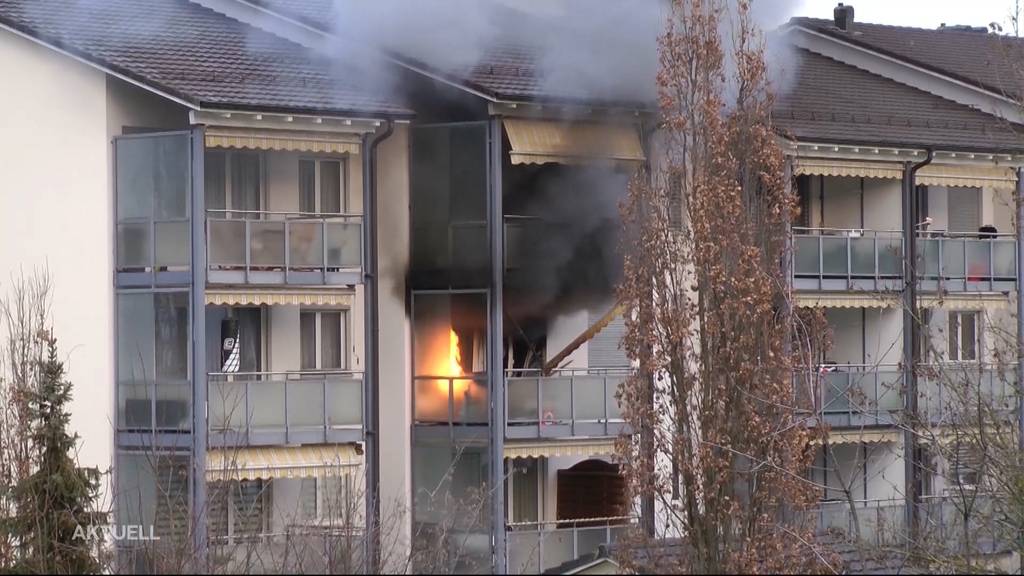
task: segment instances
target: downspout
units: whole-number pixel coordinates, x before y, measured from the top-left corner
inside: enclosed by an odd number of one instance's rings
[[[489,226],[490,272],[489,320],[491,335],[489,349],[491,421],[490,454],[491,492],[490,490],[492,544],[493,548],[492,562],[493,574],[507,574],[507,564],[505,490],[506,477],[504,451],[504,442],[506,430],[504,352],[504,318],[503,313],[504,253],[503,162],[503,124],[501,116],[491,116],[488,134],[488,161],[490,168],[488,215]]]
[[[393,133],[393,122],[389,120],[383,132],[365,134],[363,138],[363,237],[364,333],[364,369],[363,420],[365,451],[366,508],[365,571],[368,575],[379,573],[380,549],[380,488],[379,467],[380,463],[379,442],[379,354],[378,350],[379,334],[378,299],[377,190],[377,147]]]
[[[917,534],[917,509],[921,491],[916,432],[918,421],[918,397],[916,367],[918,362],[920,323],[918,309],[916,264],[917,260],[916,239],[919,206],[917,200],[915,178],[917,171],[931,163],[933,158],[933,149],[927,148],[925,160],[915,164],[905,163],[903,179],[903,230],[904,252],[903,335],[904,414],[908,421],[904,427],[905,509],[906,526],[909,533],[908,542],[915,542]]]

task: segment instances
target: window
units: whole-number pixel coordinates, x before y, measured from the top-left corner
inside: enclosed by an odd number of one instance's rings
[[[233,538],[259,536],[269,531],[267,512],[273,508],[270,504],[271,492],[271,482],[260,479],[254,480],[212,482],[209,491],[209,505],[207,515],[210,536],[214,538]]]
[[[979,312],[949,312],[949,320],[947,328],[948,334],[948,341],[947,360],[957,362],[973,362],[978,360],[978,353],[979,345],[978,334]]]
[[[320,311],[302,310],[300,314],[300,350],[302,370],[342,370],[347,368],[348,311]]]
[[[511,482],[512,492],[510,516],[513,522],[535,522],[539,520],[541,502],[540,495],[540,460],[536,458],[512,459],[512,475]]]
[[[972,450],[970,446],[959,444],[953,456],[953,463],[952,468],[955,485],[947,490],[967,489],[972,490],[977,488],[981,482],[983,474],[983,462],[978,451]]]
[[[226,151],[221,150],[207,150],[204,165],[206,210],[228,211],[227,217],[257,218],[262,205],[262,171],[261,154],[254,152]]]
[[[310,521],[328,522],[334,524],[351,524],[360,515],[363,504],[352,492],[351,479],[346,474],[338,477],[303,478],[301,482],[299,499],[303,518]]]
[[[344,161],[339,159],[299,159],[299,170],[300,211],[304,213],[335,214],[345,213],[349,209],[346,188],[346,167]]]

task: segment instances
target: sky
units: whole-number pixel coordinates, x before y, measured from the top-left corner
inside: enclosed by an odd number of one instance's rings
[[[987,26],[992,22],[999,22],[1007,34],[1012,31],[1009,16],[1014,9],[1015,0],[849,0],[844,2],[855,7],[855,21],[929,28],[936,28],[944,22],[948,25],[961,24],[976,26]],[[825,18],[832,18],[833,10],[838,2],[831,0],[799,0],[795,15]],[[1020,0],[1021,8],[1024,12],[1024,0]]]

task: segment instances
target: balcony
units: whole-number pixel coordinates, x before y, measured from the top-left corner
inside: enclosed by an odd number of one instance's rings
[[[919,409],[923,420],[927,422],[953,424],[967,419],[977,421],[1012,417],[1017,406],[1016,385],[1016,373],[1014,367],[971,362],[936,364],[923,366],[918,377]]]
[[[897,292],[902,289],[903,265],[903,250],[902,233],[898,231],[794,228],[794,288],[799,290],[854,291],[886,291]],[[921,291],[975,292],[1008,291],[1016,288],[1016,239],[1011,235],[992,234],[988,235],[919,232],[918,251],[918,266]]]
[[[506,388],[506,437],[511,439],[616,436],[628,431],[615,393],[630,374],[629,368],[617,369],[576,369],[558,370],[546,375],[539,370],[516,370],[508,372]]]
[[[213,284],[313,286],[359,284],[362,280],[362,216],[345,214],[318,214],[283,212],[207,210],[207,251],[208,281]]]
[[[311,525],[288,525],[283,532],[229,537],[211,537],[210,548],[210,562],[214,573],[260,574],[304,573],[315,574],[337,574],[360,573],[363,569],[364,534],[361,529]]]
[[[332,372],[242,373],[212,373],[208,375],[208,407],[209,443],[211,447],[353,442],[362,440],[363,406],[362,373],[347,371]]]
[[[886,425],[895,424],[899,412],[903,409],[902,382],[902,370],[897,365],[848,365],[829,365],[812,374],[803,373],[796,375],[798,390],[803,397],[813,393],[815,402],[804,404],[813,406],[816,414],[820,414],[825,422],[834,428]]]
[[[583,555],[597,552],[599,546],[614,543],[631,527],[632,518],[627,517],[590,520],[585,522],[573,521],[562,521],[509,524],[507,536],[507,565],[509,574],[539,574],[562,564],[576,559]]]

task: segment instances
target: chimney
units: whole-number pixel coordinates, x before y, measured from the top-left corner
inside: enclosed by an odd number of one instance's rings
[[[852,32],[854,21],[854,7],[851,5],[845,5],[840,2],[834,10],[834,23],[835,27],[843,31],[848,32]]]

